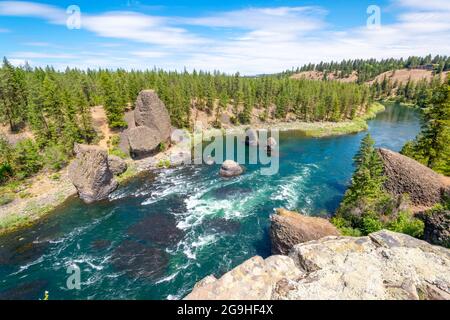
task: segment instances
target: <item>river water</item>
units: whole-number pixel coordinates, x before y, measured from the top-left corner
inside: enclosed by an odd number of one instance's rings
[[[270,256],[269,217],[275,208],[283,207],[316,216],[331,215],[339,205],[353,172],[352,158],[358,149],[364,133],[339,137],[319,138],[306,138],[291,131],[280,135],[280,169],[277,175],[262,176],[257,165],[247,167],[244,175],[227,180],[218,176],[219,166],[192,166],[166,170],[140,176],[114,193],[109,201],[86,205],[77,199],[70,200],[49,217],[28,229],[0,238],[0,299],[40,299],[48,290],[50,299],[180,299],[188,293],[197,281],[210,274],[219,276],[254,255]],[[420,123],[418,114],[411,109],[391,105],[369,123],[369,130],[377,145],[399,151],[406,141],[414,138],[419,131]],[[78,266],[81,281],[79,289],[66,284],[72,284],[68,267]]]

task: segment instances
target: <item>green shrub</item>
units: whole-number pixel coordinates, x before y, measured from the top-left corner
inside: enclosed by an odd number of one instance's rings
[[[126,159],[130,157],[124,152],[122,150],[118,148],[114,148],[109,150],[109,154],[112,155],[119,157],[123,159]]]
[[[157,167],[157,168],[161,168],[159,169],[166,168],[170,168],[171,164],[169,159],[162,159],[158,162]]]
[[[162,152],[166,151],[168,147],[166,143],[162,142],[161,142],[158,147],[159,151]]]
[[[19,179],[23,179],[28,177],[37,172],[42,168],[43,164],[43,160],[40,154],[37,144],[30,139],[26,139],[19,142],[14,148],[13,160],[11,163],[15,176]]]
[[[331,219],[331,223],[336,226],[336,228],[340,231],[343,236],[349,236],[358,237],[362,235],[361,231],[357,229],[350,227],[348,221],[341,217],[334,217]]]
[[[51,175],[50,178],[55,181],[59,181],[61,177],[61,174],[59,173],[55,173]]]
[[[44,159],[46,167],[47,167],[55,171],[61,170],[63,168],[67,165],[69,161],[69,157],[64,147],[59,145],[49,145],[44,151]]]
[[[12,202],[15,199],[14,194],[9,193],[5,193],[0,195],[0,206],[2,206]]]
[[[404,233],[417,238],[422,238],[424,231],[424,222],[418,219],[413,217],[411,213],[406,211],[401,211],[396,220],[388,224],[388,229],[392,231],[397,232]]]
[[[367,235],[371,233],[379,231],[379,230],[383,229],[383,225],[381,221],[380,221],[378,217],[370,215],[366,216],[362,219],[362,221],[363,225],[362,230],[365,235]]]

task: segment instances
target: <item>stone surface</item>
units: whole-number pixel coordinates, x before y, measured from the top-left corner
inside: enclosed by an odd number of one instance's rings
[[[127,170],[127,163],[121,158],[117,156],[112,155],[108,155],[108,164],[111,171],[114,175],[119,175],[123,173]]]
[[[243,169],[242,168],[239,164],[234,161],[230,160],[226,160],[222,165],[219,173],[220,173],[221,176],[226,177],[232,177],[240,175],[243,173]]]
[[[433,244],[444,246],[450,249],[450,211],[446,210],[441,211],[437,211],[432,213],[427,214],[423,214],[421,217],[425,224],[424,235],[424,240],[425,240]]]
[[[444,191],[448,187],[444,180],[445,178],[427,167],[412,159],[387,149],[377,149],[384,165],[384,171],[387,177],[387,181],[385,183],[385,187],[387,191],[396,196],[401,196],[405,194],[409,194],[412,203],[417,206],[423,206],[428,207],[440,202]]]
[[[258,134],[256,130],[252,129],[248,129],[246,132],[245,142],[247,146],[248,145],[254,147],[258,146]]]
[[[406,235],[383,230],[365,237],[327,237],[294,246],[289,256],[272,256],[265,260],[259,257],[250,259],[218,279],[210,277],[193,289],[186,299],[279,299],[306,300],[317,299],[321,300],[358,299],[450,299],[450,250],[429,244]]]
[[[231,300],[229,299],[243,300],[270,299],[274,288],[277,282],[285,277],[294,278],[303,274],[295,265],[292,259],[285,256],[273,256],[266,259],[266,260],[258,256],[250,259],[224,275],[219,280],[213,276],[209,276],[197,283],[192,293],[185,297],[186,300]]]
[[[91,203],[97,201],[102,200],[107,198],[109,194],[117,188],[118,184],[115,180],[108,163],[108,156],[106,151],[97,146],[81,145],[76,145],[74,150],[76,154],[76,158],[69,167],[68,172],[69,178],[76,188],[79,195],[82,200],[87,203]]]
[[[270,152],[274,150],[277,146],[278,145],[276,139],[272,137],[270,137],[269,139],[268,137],[267,144],[267,151]]]
[[[169,141],[171,133],[171,123],[169,114],[163,102],[159,98],[154,90],[143,90],[138,95],[135,106],[134,115],[136,126],[145,126],[155,130],[159,133],[158,138],[163,142]]]
[[[340,235],[339,230],[327,220],[322,218],[306,216],[283,209],[277,209],[277,213],[271,216],[271,223],[270,234],[272,246],[272,254],[282,254],[287,255],[294,245],[313,240],[317,240],[326,236],[336,236]]]
[[[158,147],[161,142],[160,136],[158,131],[154,129],[145,126],[141,126],[130,129],[128,133],[128,138],[130,149],[131,155],[135,158],[141,158],[152,155],[159,151]]]

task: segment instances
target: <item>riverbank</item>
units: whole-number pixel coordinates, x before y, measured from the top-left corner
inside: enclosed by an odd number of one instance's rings
[[[0,206],[0,235],[11,232],[19,228],[28,226],[52,213],[69,199],[77,195],[77,191],[68,178],[67,167],[56,173],[41,173],[23,182],[16,188],[9,190],[13,199],[10,203]],[[368,126],[366,121],[375,117],[377,113],[384,111],[385,107],[380,103],[374,103],[366,114],[351,121],[335,122],[284,122],[254,125],[253,129],[277,129],[281,131],[299,131],[307,137],[322,137],[352,134],[367,130]],[[190,151],[184,145],[176,145],[156,155],[142,160],[127,159],[128,169],[124,174],[116,178],[120,184],[124,184],[141,173],[150,170],[160,169],[180,165],[184,160],[186,155],[190,155]],[[200,141],[207,140],[219,133],[223,134],[227,133],[232,134],[245,131],[248,126],[237,126],[228,130],[207,129],[198,134],[193,134],[194,141]]]

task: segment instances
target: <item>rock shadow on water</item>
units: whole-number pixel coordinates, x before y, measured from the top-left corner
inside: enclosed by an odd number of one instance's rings
[[[48,285],[48,281],[44,280],[36,280],[17,285],[15,287],[0,291],[0,300],[38,300],[43,298],[46,289]]]
[[[0,266],[7,265],[16,266],[25,264],[33,261],[37,259],[46,253],[50,245],[48,241],[26,240],[18,240],[15,242],[11,242],[9,241],[4,244],[0,246]]]
[[[169,261],[168,254],[162,249],[147,246],[141,243],[135,241],[125,240],[114,250],[112,258],[112,266],[119,271],[124,272],[128,277],[150,281],[154,281],[164,275],[167,269]]]
[[[231,199],[233,198],[240,197],[251,194],[253,191],[251,188],[247,187],[242,187],[230,185],[224,187],[213,190],[211,193],[214,197],[215,198],[219,200]]]
[[[184,238],[184,233],[181,229],[177,228],[177,223],[174,215],[157,213],[158,214],[153,214],[128,228],[127,233],[130,237],[139,240],[152,244],[165,247],[175,245]]]
[[[110,247],[112,242],[111,240],[101,239],[95,239],[97,240],[93,240],[90,245],[94,250],[96,250],[100,251],[106,249]]]

